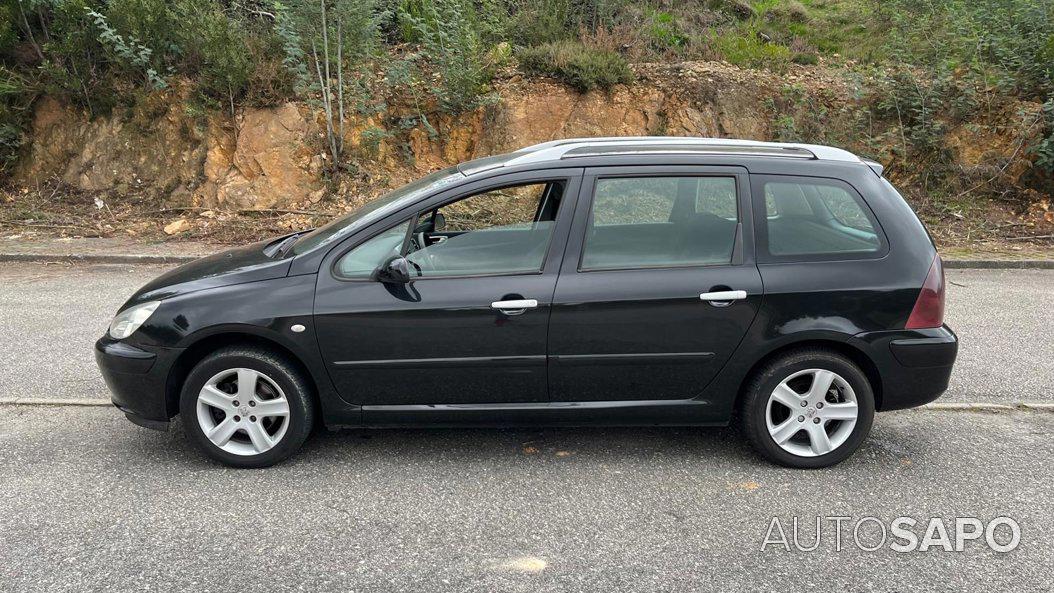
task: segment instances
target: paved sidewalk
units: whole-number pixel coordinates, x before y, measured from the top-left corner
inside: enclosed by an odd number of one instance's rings
[[[93,263],[182,263],[229,248],[225,245],[196,242],[173,241],[163,242],[147,242],[130,237],[96,238],[67,238],[37,237],[31,239],[0,237],[0,261],[81,261]]]

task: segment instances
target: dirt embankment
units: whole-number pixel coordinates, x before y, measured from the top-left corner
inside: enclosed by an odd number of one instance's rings
[[[346,161],[338,175],[329,174],[322,112],[309,105],[292,103],[268,109],[245,109],[234,117],[195,113],[178,87],[127,112],[93,120],[81,111],[51,97],[38,100],[32,128],[32,142],[1,198],[11,206],[0,225],[23,230],[49,226],[71,234],[128,234],[192,236],[234,240],[317,222],[309,213],[333,214],[437,168],[553,139],[580,136],[647,135],[732,137],[769,140],[811,127],[810,135],[888,160],[895,180],[924,209],[926,176],[909,162],[897,162],[898,135],[892,124],[870,121],[865,135],[861,130],[860,81],[842,72],[818,66],[796,66],[784,74],[740,69],[721,62],[639,66],[637,83],[582,95],[553,81],[526,79],[512,72],[495,82],[495,101],[458,117],[431,112],[406,99],[392,98],[383,114],[353,117],[345,127]],[[1021,148],[1030,130],[1002,120],[955,126],[946,137],[946,148],[959,158],[964,174],[1001,176],[1027,194],[1028,157]],[[987,227],[1041,234],[1054,220],[1049,199],[1036,192],[1030,212],[995,203],[984,217]],[[949,221],[948,241],[972,240],[963,213],[935,213]],[[1025,118],[1039,106],[1023,104],[1005,110],[1007,118]]]

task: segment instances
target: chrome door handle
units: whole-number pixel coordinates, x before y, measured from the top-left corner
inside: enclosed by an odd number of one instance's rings
[[[523,313],[528,309],[538,308],[538,301],[534,299],[521,299],[519,300],[496,301],[491,303],[491,308],[502,312],[508,315],[518,315]]]
[[[743,300],[747,298],[747,293],[743,290],[733,290],[729,291],[725,291],[709,292],[700,294],[700,299],[716,305],[721,304],[731,304],[732,301],[739,300]]]

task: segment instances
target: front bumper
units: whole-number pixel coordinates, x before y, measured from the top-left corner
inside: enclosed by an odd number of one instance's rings
[[[104,336],[95,343],[95,358],[104,379],[112,394],[112,402],[133,422],[144,427],[161,430],[166,429],[171,416],[166,398],[166,383],[168,372],[180,351],[173,349],[156,348],[149,350]]]
[[[871,332],[860,334],[855,337],[866,342],[872,359],[876,366],[882,385],[879,411],[886,411],[920,406],[936,399],[947,389],[958,349],[957,335],[946,324],[941,328]]]

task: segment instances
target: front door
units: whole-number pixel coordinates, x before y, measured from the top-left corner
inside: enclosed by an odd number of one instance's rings
[[[398,408],[467,404],[547,402],[546,339],[551,300],[571,218],[570,207],[580,184],[580,168],[536,173],[508,175],[430,198],[395,222],[328,259],[320,271],[315,306],[315,320],[321,352],[337,389],[347,402],[363,405],[368,417]],[[376,281],[375,270],[392,256],[404,255],[413,280],[403,285]]]
[[[698,397],[735,350],[756,316],[762,297],[762,284],[749,241],[743,240],[751,228],[749,177],[742,167],[666,167],[587,168],[560,278],[554,295],[549,333],[550,395],[552,402],[632,400],[680,400]]]

